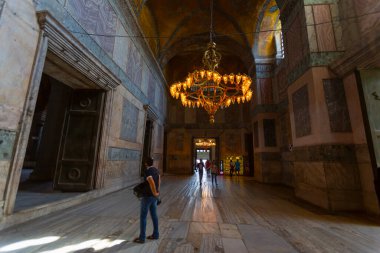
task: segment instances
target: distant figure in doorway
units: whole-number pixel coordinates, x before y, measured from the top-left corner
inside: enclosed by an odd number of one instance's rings
[[[238,158],[235,163],[235,169],[236,175],[239,175],[240,171],[240,163]]]
[[[212,184],[214,183],[214,179],[215,181],[216,186],[218,185],[217,180],[217,175],[219,174],[219,170],[216,162],[215,161],[214,159],[211,165],[211,170]]]
[[[149,239],[154,240],[159,239],[159,231],[157,209],[157,203],[159,195],[160,181],[160,177],[159,172],[157,168],[153,167],[153,159],[149,157],[145,159],[145,165],[146,167],[144,179],[148,184],[151,192],[148,192],[143,196],[141,200],[140,215],[140,233],[139,237],[135,238],[133,242],[138,243],[144,243],[146,238]],[[153,227],[153,234],[146,237],[146,231],[147,215],[149,211],[152,219]]]
[[[207,174],[209,177],[211,170],[211,164],[210,160],[207,160],[205,165]]]
[[[233,161],[232,160],[231,158],[230,162],[229,166],[230,164],[230,176],[232,176],[234,172],[234,167],[235,165]]]
[[[204,165],[203,161],[201,160],[197,165],[199,176],[200,187],[201,186],[202,186],[203,171],[205,166]]]

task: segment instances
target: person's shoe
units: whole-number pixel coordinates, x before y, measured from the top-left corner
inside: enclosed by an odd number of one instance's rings
[[[136,238],[132,241],[135,243],[139,243],[141,244],[145,243],[145,241],[140,239],[141,238]]]
[[[157,240],[160,238],[156,237],[153,237],[155,236],[151,235],[147,237],[147,239],[152,240]]]

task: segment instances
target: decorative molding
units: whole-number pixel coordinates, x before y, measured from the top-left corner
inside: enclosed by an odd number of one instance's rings
[[[48,48],[50,51],[69,64],[96,84],[102,88],[108,90],[116,88],[121,82],[115,75],[101,64],[98,59],[91,54],[78,40],[47,11],[37,12],[40,27],[44,32],[44,36],[48,37]]]
[[[355,69],[378,68],[380,65],[380,35],[377,36],[364,45],[358,46],[346,51],[342,57],[332,63],[330,67],[333,71],[341,77],[343,77],[349,73],[354,71]]]
[[[158,118],[158,116],[153,109],[149,104],[145,105],[143,107],[146,111],[149,119],[153,120],[157,120]]]

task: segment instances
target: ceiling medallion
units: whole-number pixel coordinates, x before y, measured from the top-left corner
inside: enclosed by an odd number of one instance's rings
[[[211,13],[210,40],[207,49],[204,53],[202,61],[205,68],[189,73],[185,81],[175,83],[170,86],[170,94],[176,99],[181,99],[182,105],[186,107],[202,107],[206,110],[210,117],[210,123],[215,123],[214,115],[218,109],[228,107],[232,104],[236,103],[240,104],[251,100],[253,94],[251,89],[252,79],[248,76],[244,74],[237,74],[221,75],[215,70],[218,68],[221,58],[221,54],[216,49],[216,44],[212,40],[212,0],[211,1]]]

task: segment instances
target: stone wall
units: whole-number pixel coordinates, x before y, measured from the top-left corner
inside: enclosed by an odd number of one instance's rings
[[[39,34],[38,32],[39,28],[35,18],[35,11],[32,0],[24,1],[0,1],[0,46],[1,44],[0,56],[0,122],[0,207],[3,207],[4,203],[5,192],[9,186],[7,180],[10,176],[10,167],[14,153],[14,149],[17,144],[17,135],[20,129],[19,122],[22,116],[25,102],[25,98],[28,92],[29,81],[32,70],[34,58],[34,53],[37,46]],[[19,38],[28,38],[27,41]],[[0,212],[1,217],[4,212]]]
[[[150,113],[154,125],[151,152],[157,166],[162,170],[163,154],[163,127],[166,115],[166,91],[164,85],[164,79],[144,40],[130,35],[142,34],[132,12],[123,1],[89,1],[77,0],[57,1],[8,0],[0,2],[0,73],[2,77],[0,81],[0,196],[8,196],[7,202],[11,205],[16,195],[10,197],[3,192],[10,190],[17,191],[18,180],[12,180],[20,176],[25,149],[20,143],[25,139],[19,139],[20,128],[23,135],[28,136],[30,127],[22,120],[24,116],[33,118],[33,107],[26,111],[25,102],[31,99],[29,92],[32,86],[32,73],[42,74],[45,59],[41,59],[43,66],[38,68],[33,65],[39,53],[39,38],[41,31],[37,19],[40,12],[48,13],[59,28],[76,46],[67,50],[81,50],[82,55],[87,55],[103,73],[107,73],[119,84],[115,90],[107,92],[106,102],[109,106],[105,113],[103,131],[109,133],[101,138],[100,162],[97,173],[97,186],[101,192],[119,189],[139,180],[144,139],[145,121]],[[88,59],[79,59],[71,62],[66,58],[68,65],[72,64],[71,75],[76,76],[75,70]],[[16,161],[14,157],[17,150],[18,165],[11,167]],[[48,55],[52,56],[50,45],[47,44]],[[0,206],[4,205],[4,199],[0,199]],[[107,76],[101,76],[95,82],[103,78]],[[66,78],[70,79],[70,73]]]

